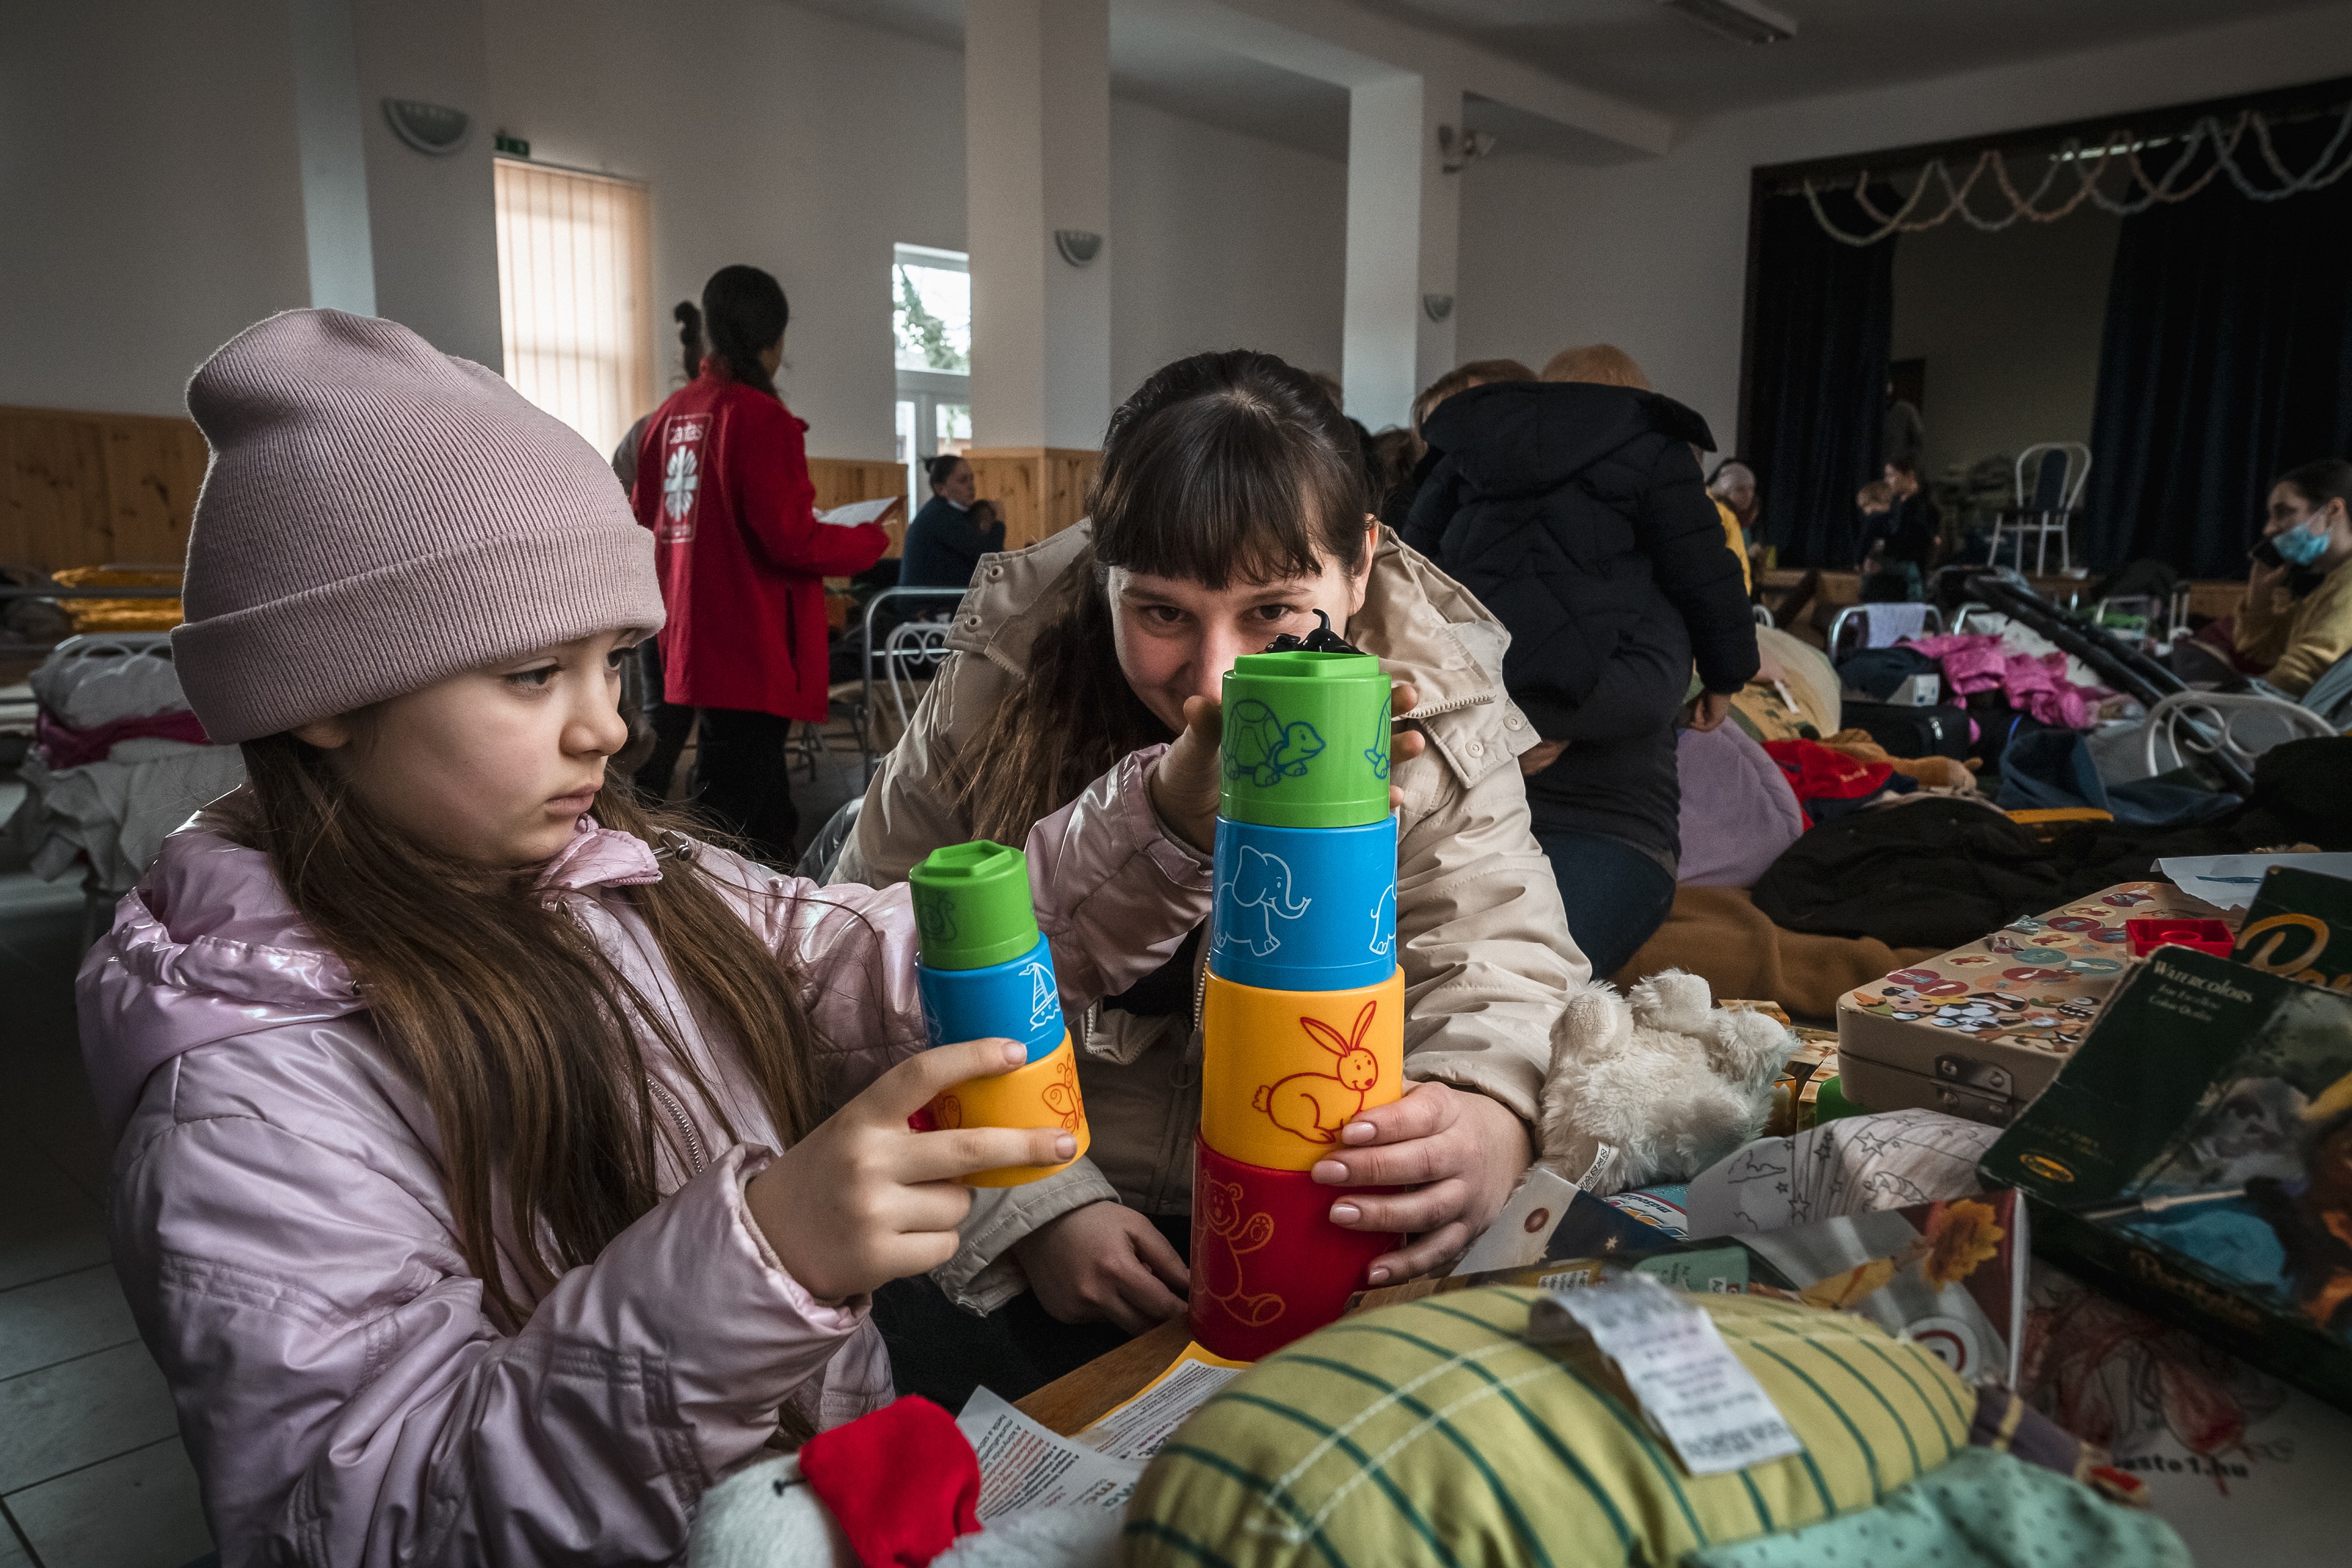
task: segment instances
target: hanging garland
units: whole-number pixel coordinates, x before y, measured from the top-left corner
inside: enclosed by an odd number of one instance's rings
[[[1908,198],[1890,215],[1871,202],[1868,170],[1857,175],[1852,193],[1864,214],[1880,227],[1869,235],[1848,235],[1828,217],[1812,179],[1801,185],[1817,222],[1829,235],[1850,246],[1866,247],[1896,234],[1925,233],[1957,216],[1981,232],[2000,232],[2021,219],[2042,225],[2058,222],[2089,202],[2119,217],[2143,212],[2158,203],[2173,204],[2191,199],[2224,172],[2248,199],[2270,203],[2326,187],[2352,172],[2352,156],[2340,157],[2352,135],[2352,104],[2347,105],[2331,141],[2308,171],[2297,176],[2285,169],[2273,144],[2270,121],[2259,113],[2242,110],[2226,132],[2214,116],[2202,117],[2182,138],[2179,154],[2159,178],[2151,178],[2138,156],[2142,146],[2126,130],[2115,131],[2095,150],[2087,151],[2072,139],[2048,159],[2048,169],[2030,196],[2018,192],[2000,151],[1986,148],[1960,179],[1940,157],[1926,163]],[[2279,183],[2274,187],[2257,187],[2239,165],[2239,151],[2250,128],[2263,162]],[[1988,173],[2011,209],[1999,218],[1985,218],[1972,208],[1969,198]],[[2137,194],[2109,196],[2101,184],[2111,164],[2120,162]],[[2064,169],[2074,172],[2079,185],[2062,204],[2046,209],[2042,204]],[[1915,217],[1933,182],[1940,184],[1946,198],[1942,209],[1925,218]],[[2212,164],[2186,187],[2178,184],[2204,147],[2213,152]]]

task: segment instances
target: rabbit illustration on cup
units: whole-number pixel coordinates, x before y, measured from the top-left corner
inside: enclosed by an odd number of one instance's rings
[[[1300,1023],[1313,1040],[1338,1059],[1332,1072],[1298,1072],[1256,1089],[1252,1103],[1278,1127],[1318,1144],[1335,1144],[1345,1123],[1362,1110],[1366,1094],[1379,1081],[1378,1056],[1363,1044],[1380,1003],[1367,1000],[1354,1021],[1350,1036],[1345,1039],[1320,1019],[1301,1017]]]

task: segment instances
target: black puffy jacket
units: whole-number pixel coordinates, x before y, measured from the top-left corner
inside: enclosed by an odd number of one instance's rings
[[[1685,695],[1693,664],[1708,690],[1737,692],[1759,668],[1754,625],[1741,575],[1691,447],[1713,448],[1711,434],[1697,413],[1660,394],[1598,384],[1511,382],[1479,387],[1449,399],[1429,416],[1423,434],[1442,457],[1423,485],[1406,521],[1403,538],[1474,591],[1512,632],[1503,671],[1507,689],[1544,737],[1570,743],[1559,760],[1528,785],[1535,826],[1601,831],[1672,857],[1679,852],[1674,718]]]

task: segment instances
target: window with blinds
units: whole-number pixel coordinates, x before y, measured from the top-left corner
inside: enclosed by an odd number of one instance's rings
[[[496,214],[503,343],[507,378],[531,402],[578,431],[601,452],[609,454],[632,423],[654,406],[649,208],[646,189],[630,182],[502,159],[495,161]]]

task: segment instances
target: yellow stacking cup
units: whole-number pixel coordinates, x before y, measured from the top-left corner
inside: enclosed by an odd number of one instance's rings
[[[978,1187],[1004,1187],[1023,1185],[1055,1174],[1087,1154],[1091,1137],[1081,1099],[1073,1045],[1066,1030],[1059,1045],[1045,1057],[1007,1072],[966,1081],[935,1097],[929,1109],[938,1128],[982,1127],[1023,1128],[1057,1126],[1073,1133],[1077,1145],[1071,1161],[1054,1165],[1009,1166],[976,1173],[962,1178],[966,1185]]]
[[[1400,970],[1378,985],[1332,991],[1269,990],[1207,976],[1202,1023],[1202,1136],[1211,1149],[1228,1159],[1274,1170],[1307,1170],[1337,1146],[1339,1131],[1356,1113],[1401,1097],[1404,986]]]

